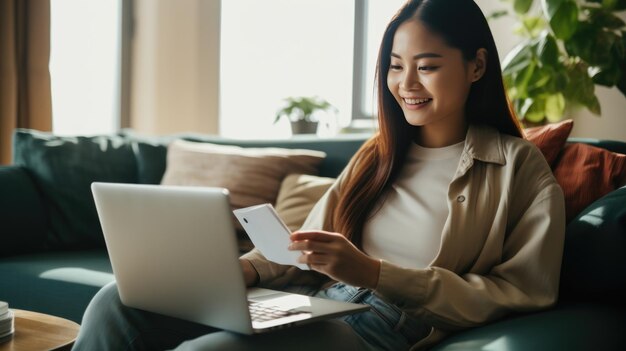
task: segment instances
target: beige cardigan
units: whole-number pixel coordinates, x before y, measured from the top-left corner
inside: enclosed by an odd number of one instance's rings
[[[481,325],[515,312],[526,312],[546,308],[554,304],[557,298],[564,237],[565,219],[563,194],[541,152],[528,141],[502,134],[489,127],[470,126],[458,169],[449,187],[448,196],[449,215],[444,225],[439,253],[426,269],[407,269],[382,260],[378,284],[375,293],[383,299],[396,305],[407,313],[420,318],[433,327],[429,336],[414,345],[412,349],[420,349],[431,346],[452,331]],[[242,257],[249,260],[258,272],[261,285],[277,288],[290,284],[314,284],[322,276],[301,271],[295,267],[278,265],[267,261],[258,251],[254,250]],[[350,175],[349,166],[314,208],[302,228],[334,231],[326,213],[334,208],[344,179]]]

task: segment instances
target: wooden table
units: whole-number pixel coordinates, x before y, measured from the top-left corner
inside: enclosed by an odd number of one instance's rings
[[[0,344],[0,351],[15,351],[26,350],[30,351],[45,350],[70,350],[77,336],[79,329],[79,324],[69,320],[41,313],[34,312],[16,309],[12,309],[15,317],[14,321],[15,331],[11,340],[5,343]]]

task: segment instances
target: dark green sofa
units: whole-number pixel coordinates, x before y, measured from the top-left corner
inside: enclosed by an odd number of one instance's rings
[[[14,138],[15,165],[0,167],[0,300],[9,302],[10,307],[37,311],[64,317],[80,323],[84,309],[100,287],[113,280],[110,266],[89,188],[91,181],[110,181],[136,183],[158,183],[165,169],[166,145],[175,138],[252,147],[270,146],[321,150],[328,153],[320,168],[320,175],[335,177],[365,139],[363,135],[330,139],[302,138],[274,141],[237,141],[202,135],[179,135],[155,138],[136,136],[128,132],[117,135],[90,137],[61,137],[19,129]],[[626,289],[626,186],[612,192],[589,207],[568,225],[559,304],[551,310],[525,315],[513,316],[489,325],[453,335],[434,349],[441,350],[606,350],[626,348],[626,315],[622,298]],[[585,142],[626,154],[626,143],[591,140],[569,140],[573,142]]]

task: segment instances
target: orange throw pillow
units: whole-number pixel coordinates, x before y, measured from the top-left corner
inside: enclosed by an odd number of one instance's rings
[[[611,152],[601,148],[579,143],[573,143],[565,146],[557,161],[553,171],[556,178],[563,190],[565,199],[567,220],[568,223],[590,204],[601,197],[626,184],[626,155]]]
[[[537,146],[540,149],[549,165],[552,167],[563,146],[564,146],[573,126],[573,122],[571,119],[538,127],[528,128],[524,129],[524,133],[527,139]]]

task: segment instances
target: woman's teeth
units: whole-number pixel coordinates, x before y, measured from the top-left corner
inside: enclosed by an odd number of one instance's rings
[[[431,98],[415,99],[404,98],[405,103],[408,104],[413,105],[418,104],[422,104],[433,100]]]

